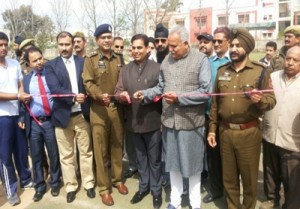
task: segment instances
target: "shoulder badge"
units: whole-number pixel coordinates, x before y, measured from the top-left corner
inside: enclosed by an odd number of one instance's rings
[[[91,53],[86,57],[94,57],[95,56],[99,54],[97,53],[99,52],[95,51]]]
[[[251,63],[255,65],[257,65],[263,68],[266,66],[262,63],[254,60],[251,60]]]

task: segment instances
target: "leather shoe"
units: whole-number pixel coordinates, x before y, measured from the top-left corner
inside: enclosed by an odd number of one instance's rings
[[[68,192],[67,195],[67,203],[70,203],[74,201],[76,197],[76,192],[74,191],[70,192]]]
[[[217,199],[222,197],[222,195],[214,196],[210,193],[209,193],[203,198],[203,202],[205,203],[209,203]]]
[[[102,203],[108,206],[110,206],[114,205],[114,202],[112,196],[109,194],[102,194],[101,196],[100,194],[102,201]]]
[[[51,188],[51,195],[54,197],[58,196],[60,191],[60,186],[55,186]]]
[[[44,194],[45,194],[45,191],[39,191],[35,192],[33,199],[33,201],[37,202],[41,200],[42,199]]]
[[[96,196],[94,188],[90,188],[90,189],[85,190],[87,191],[87,196],[90,198],[95,198],[95,194]]]
[[[124,176],[126,178],[131,178],[136,172],[137,174],[137,170],[135,170],[129,169],[125,171]]]
[[[153,195],[153,205],[154,209],[159,209],[161,207],[162,203],[162,199],[161,195]]]
[[[114,187],[118,189],[119,193],[124,195],[128,194],[128,190],[126,186],[122,183],[121,183],[117,185],[114,185]]]
[[[149,190],[148,190],[144,192],[137,191],[139,192],[136,192],[134,196],[133,197],[130,202],[132,203],[130,204],[135,204],[141,201],[145,196],[149,194]]]

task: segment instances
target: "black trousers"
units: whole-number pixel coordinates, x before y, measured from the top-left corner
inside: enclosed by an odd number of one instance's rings
[[[128,165],[129,163],[128,169],[133,170],[133,171],[137,170],[137,164],[136,153],[132,136],[133,133],[130,132],[126,130],[125,133],[125,148],[128,159]]]
[[[300,208],[300,199],[295,197],[300,194],[300,152],[295,152],[284,149],[275,145],[264,140],[263,143],[263,157],[264,179],[264,187],[265,193],[268,199],[276,201],[280,201],[280,196],[279,192],[281,183],[283,183],[285,199],[285,203],[283,205],[282,209],[291,209]]]
[[[150,189],[153,195],[160,195],[162,188],[161,182],[162,184],[162,169],[161,164],[162,143],[162,139],[160,129],[155,131],[146,133],[132,133],[132,138],[134,143],[136,154],[137,159],[138,171],[140,176],[139,183],[139,191],[144,192]]]

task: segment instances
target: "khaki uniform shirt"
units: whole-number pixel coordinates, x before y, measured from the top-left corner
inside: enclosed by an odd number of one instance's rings
[[[103,55],[101,51],[98,50],[92,54],[85,59],[83,74],[84,85],[86,89],[88,95],[95,101],[101,101],[101,94],[107,93],[110,95],[114,95],[114,91],[118,80],[119,73],[123,63],[119,55],[112,52],[110,59]]]
[[[280,49],[280,50],[278,54],[276,54],[276,56],[272,58],[270,65],[271,72],[272,72],[284,69],[284,67],[285,57],[288,49],[284,46]]]
[[[262,89],[260,90],[272,89],[272,86],[270,78],[270,73],[267,69],[263,75],[262,72],[264,69],[262,64],[248,60],[245,67],[238,72],[236,72],[232,63],[225,64],[219,68],[215,82],[214,93],[225,93],[229,95],[221,96],[213,96],[213,100],[210,113],[210,123],[209,132],[215,133],[218,125],[222,121],[229,123],[242,124],[247,123],[256,119],[262,115],[264,111],[272,109],[276,103],[275,97],[273,92],[264,92],[261,100],[257,103],[253,103],[249,97],[245,92],[255,89]],[[261,84],[259,81],[262,74],[263,78]],[[231,93],[240,93],[238,94],[229,94]]]

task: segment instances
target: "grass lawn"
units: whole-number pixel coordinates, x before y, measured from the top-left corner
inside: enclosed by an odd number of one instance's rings
[[[253,52],[251,53],[250,54],[250,59],[254,61],[258,61],[265,56],[265,52]]]

